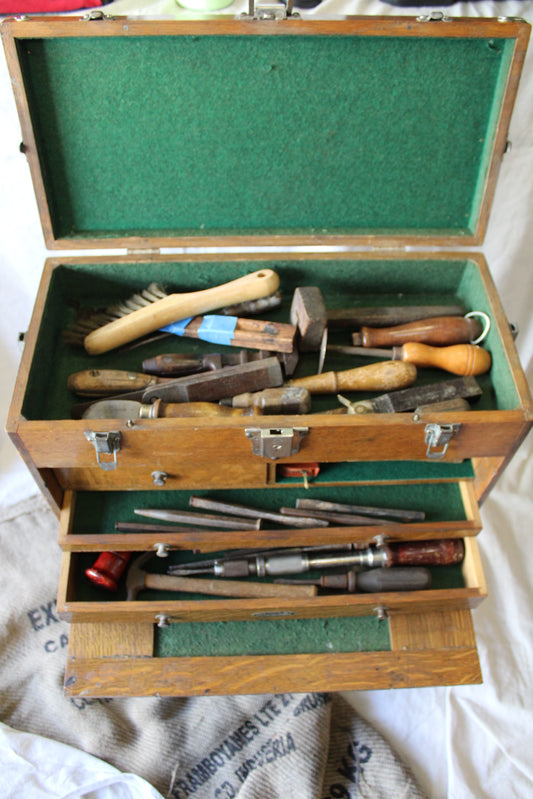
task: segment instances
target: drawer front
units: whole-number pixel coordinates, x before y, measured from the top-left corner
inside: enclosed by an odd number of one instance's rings
[[[162,632],[151,623],[72,623],[70,630],[68,656],[65,674],[65,695],[70,696],[103,697],[138,696],[178,696],[231,694],[298,693],[310,691],[347,691],[480,683],[482,679],[471,613],[467,610],[418,614],[396,614],[385,620],[353,619],[351,634],[344,643],[343,651],[317,651],[317,645],[299,653],[276,652],[271,645],[255,653],[217,655],[213,652],[191,656],[163,647],[158,639]],[[363,632],[356,625],[369,627],[366,647]]]

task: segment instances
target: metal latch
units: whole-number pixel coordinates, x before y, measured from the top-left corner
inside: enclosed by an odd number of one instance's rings
[[[445,455],[451,438],[457,433],[461,426],[460,424],[450,424],[440,425],[436,423],[430,423],[425,426],[425,442],[427,446],[426,457],[429,459],[442,459]],[[433,451],[437,447],[443,448],[438,451]]]
[[[310,430],[305,427],[296,427],[294,428],[268,429],[254,428],[247,428],[244,433],[252,442],[252,450],[253,454],[272,459],[277,459],[291,456],[299,451],[300,441]]]
[[[117,465],[117,453],[120,449],[121,435],[120,431],[85,431],[85,437],[95,447],[97,464],[102,469],[108,471],[116,469]],[[113,460],[107,460],[103,461],[100,456],[104,454],[113,454]]]
[[[248,19],[259,20],[282,20],[291,17],[296,18],[300,16],[298,12],[293,12],[293,6],[294,0],[287,0],[287,2],[261,2],[261,0],[249,0],[249,8],[247,13],[243,13],[241,16]]]

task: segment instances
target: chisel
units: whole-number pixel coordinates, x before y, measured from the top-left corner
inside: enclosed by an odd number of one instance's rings
[[[322,394],[337,393],[341,391],[376,391],[400,389],[411,385],[415,382],[417,375],[417,368],[411,363],[396,361],[389,361],[337,372],[332,371],[288,381],[287,385],[306,388],[311,394]]]
[[[344,354],[368,357],[388,358],[393,362],[400,361],[413,364],[417,367],[434,367],[459,375],[478,375],[486,373],[491,368],[491,356],[488,351],[476,345],[468,344],[458,344],[446,347],[434,347],[418,342],[408,342],[399,347],[394,347],[390,350],[364,347],[348,347],[333,345],[329,347],[329,351],[338,352]]]
[[[333,412],[353,413],[357,414],[372,413],[399,413],[413,410],[418,407],[432,404],[459,397],[472,399],[480,396],[483,392],[474,377],[463,377],[387,393],[371,399],[352,402],[344,399],[345,408]]]
[[[300,518],[294,519],[280,513],[277,513],[262,509],[253,508],[233,503],[212,500],[206,497],[191,496],[189,500],[190,507],[232,514],[239,516],[253,518],[257,518],[292,527],[304,528],[315,527],[328,527],[328,521],[320,519],[312,514],[300,514]]]

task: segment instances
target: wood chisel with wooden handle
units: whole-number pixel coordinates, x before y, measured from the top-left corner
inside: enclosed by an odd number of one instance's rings
[[[425,319],[391,327],[383,328],[377,328],[362,326],[359,332],[352,335],[352,342],[353,346],[374,347],[385,347],[404,344],[408,342],[419,342],[439,346],[463,343],[470,343],[479,338],[483,329],[481,321],[475,317],[446,316]]]
[[[409,342],[399,347],[394,347],[390,350],[361,347],[353,347],[331,346],[329,350],[346,354],[368,357],[381,357],[413,364],[417,367],[433,367],[458,375],[480,375],[489,371],[491,367],[491,354],[483,348],[473,344],[458,344],[446,347],[434,347],[418,342]]]
[[[276,292],[279,286],[279,276],[271,269],[262,269],[221,285],[198,291],[180,294],[172,294],[97,329],[88,334],[84,341],[85,350],[91,355],[102,354],[181,319],[205,313],[235,303],[267,296]]]
[[[312,394],[325,394],[338,393],[344,391],[373,391],[394,390],[404,388],[413,384],[417,377],[417,369],[413,364],[399,361],[387,361],[389,362],[378,363],[343,371],[318,374],[289,381],[286,385],[305,388]]]

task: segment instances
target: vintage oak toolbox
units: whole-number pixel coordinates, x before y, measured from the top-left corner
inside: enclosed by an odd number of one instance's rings
[[[57,609],[72,623],[64,691],[88,696],[173,695],[357,689],[480,682],[481,678],[470,609],[487,595],[476,539],[481,527],[478,507],[532,425],[532,402],[507,321],[482,253],[467,248],[482,244],[530,30],[521,20],[390,18],[302,19],[276,6],[237,18],[162,21],[91,16],[3,21],[2,34],[47,246],[55,250],[113,250],[113,254],[53,256],[46,262],[8,420],[8,432],[58,517],[63,564]],[[84,416],[67,379],[84,370],[121,369],[139,373],[144,359],[163,353],[207,354],[237,352],[232,346],[176,336],[90,355],[66,336],[80,309],[105,308],[157,282],[171,295],[204,291],[252,273],[268,275],[277,274],[283,303],[258,317],[276,324],[289,324],[291,303],[297,287],[318,287],[328,314],[328,337],[320,337],[325,374],[385,361],[335,350],[352,343],[353,327],[338,327],[339,311],[372,307],[459,306],[462,313],[482,312],[491,324],[481,346],[490,356],[490,368],[475,378],[482,394],[457,410],[428,407],[380,411],[370,402],[390,389],[313,395],[311,408],[299,413],[145,418],[137,414]],[[92,585],[84,574],[101,552],[154,553],[145,569],[162,575],[169,566],[242,548],[345,546],[373,553],[426,541],[463,542],[464,556],[457,565],[433,567],[431,588],[301,596],[220,596],[146,588],[128,599],[123,581],[114,594]],[[423,511],[423,520],[303,527],[264,521],[260,529],[159,526],[115,529],[141,520],[135,509],[188,512],[193,497],[277,511],[305,500]],[[316,342],[281,379],[295,379],[319,372]],[[455,377],[441,368],[417,368],[418,388]],[[264,586],[264,579],[239,582]]]

